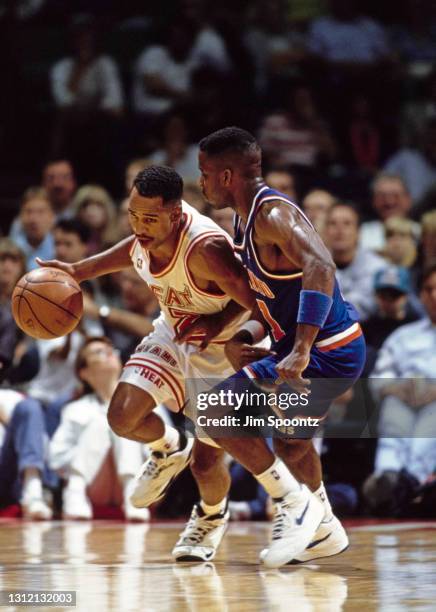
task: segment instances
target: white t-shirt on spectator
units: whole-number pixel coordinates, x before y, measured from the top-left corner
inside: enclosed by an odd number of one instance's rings
[[[414,202],[418,202],[426,193],[431,187],[436,186],[436,166],[432,165],[420,151],[412,149],[402,149],[392,156],[387,162],[383,170],[385,172],[399,175],[403,178]]]
[[[352,22],[343,22],[326,15],[314,21],[309,32],[308,46],[311,52],[329,61],[365,63],[370,64],[386,56],[389,52],[387,38],[383,28],[372,19],[365,17],[358,17]]]
[[[101,110],[120,110],[123,106],[123,92],[118,69],[114,60],[107,56],[103,55],[96,58],[85,70],[79,82],[77,93],[71,92],[68,86],[74,66],[74,58],[65,58],[56,63],[51,70],[51,88],[53,97],[58,107],[67,107],[73,105],[88,107],[96,107]]]

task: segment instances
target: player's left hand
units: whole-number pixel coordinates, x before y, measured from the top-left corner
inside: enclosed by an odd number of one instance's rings
[[[278,363],[275,368],[279,376],[276,381],[276,384],[281,384],[286,383],[299,393],[310,394],[310,380],[302,377],[302,374],[309,364],[310,358],[310,353],[306,352],[301,352],[293,351]]]
[[[176,333],[175,340],[176,344],[181,344],[185,342],[190,342],[194,336],[195,337],[201,336],[201,341],[199,345],[199,350],[201,351],[205,350],[211,341],[223,330],[225,323],[220,312],[212,315],[201,315],[196,319],[192,323]]]

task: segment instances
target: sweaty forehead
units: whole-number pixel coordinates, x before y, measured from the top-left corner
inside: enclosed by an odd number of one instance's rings
[[[128,204],[129,209],[135,212],[145,214],[161,214],[167,212],[172,209],[171,203],[164,203],[162,196],[156,196],[150,197],[142,196],[137,190],[135,186],[131,192]]]

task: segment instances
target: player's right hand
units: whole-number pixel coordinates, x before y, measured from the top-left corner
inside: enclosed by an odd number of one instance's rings
[[[249,364],[259,360],[267,356],[274,354],[273,352],[267,349],[251,345],[234,339],[231,339],[226,342],[224,349],[225,353],[233,368],[237,371]]]
[[[49,267],[56,268],[65,272],[72,276],[76,281],[75,270],[74,265],[64,262],[57,260],[43,260],[38,257],[36,257],[35,261],[39,266],[44,267]]]

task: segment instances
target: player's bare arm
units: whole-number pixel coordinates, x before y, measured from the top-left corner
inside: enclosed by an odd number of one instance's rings
[[[132,262],[129,253],[135,238],[133,235],[116,244],[112,247],[104,251],[93,256],[74,263],[70,264],[56,260],[46,260],[36,259],[38,265],[58,268],[70,274],[77,282],[81,282],[128,268],[132,266]]]
[[[303,273],[302,289],[317,292],[331,298],[333,293],[335,277],[335,265],[326,247],[319,236],[304,219],[300,213],[290,207],[277,202],[272,202],[264,205],[259,211],[254,226],[255,232],[254,237],[258,250],[267,249],[270,256],[271,265],[275,271],[286,271],[294,269],[301,269]],[[311,349],[319,330],[318,326],[299,323],[297,327],[295,342],[289,355],[282,360],[276,368],[279,374],[279,382],[292,380],[295,388],[295,381],[300,390],[306,389],[308,382],[302,379],[301,374],[309,363]]]

